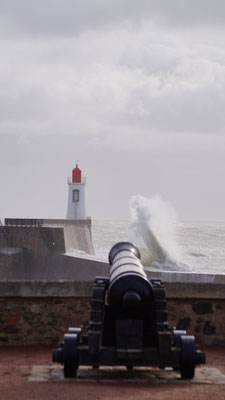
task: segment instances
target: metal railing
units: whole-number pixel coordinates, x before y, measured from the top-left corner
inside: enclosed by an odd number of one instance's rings
[[[86,177],[82,177],[81,180],[81,182],[73,182],[76,183],[86,183]],[[73,183],[72,178],[70,177],[67,178],[67,183],[69,184]]]
[[[39,227],[43,225],[43,219],[25,219],[5,218],[5,226],[12,226],[29,227]]]

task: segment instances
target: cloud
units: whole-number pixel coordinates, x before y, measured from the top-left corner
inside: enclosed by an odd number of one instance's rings
[[[31,0],[20,0],[18,3],[13,0],[0,1],[1,26],[1,30],[10,34],[15,33],[23,35],[32,35],[36,36],[43,35],[73,35],[86,30],[96,30],[108,27],[126,21],[130,21],[134,24],[139,24],[143,19],[152,20],[159,24],[166,26],[189,26],[209,25],[213,26],[224,25],[225,13],[225,6],[223,0],[217,0],[216,6],[214,0],[200,0],[196,1],[192,0],[187,1],[183,0],[171,0],[166,2],[163,0],[142,0],[138,1],[134,0],[115,1],[95,0],[42,0],[38,2]]]
[[[77,36],[65,37],[35,38],[1,39],[2,61],[0,72],[1,93],[0,98],[0,134],[13,134],[30,135],[34,134],[57,135],[69,134],[90,136],[90,143],[105,145],[113,141],[119,147],[130,137],[134,138],[129,145],[139,146],[141,142],[145,148],[147,138],[152,136],[190,133],[202,133],[223,134],[225,125],[224,111],[225,57],[224,48],[219,44],[210,45],[195,38],[186,37],[185,33],[178,37],[173,31],[169,31],[143,23],[137,27],[130,24],[107,30],[87,31]]]

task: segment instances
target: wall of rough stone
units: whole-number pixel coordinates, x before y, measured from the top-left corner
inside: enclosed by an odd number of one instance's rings
[[[196,340],[199,344],[203,344],[212,345],[212,344],[225,346],[225,299],[185,299],[177,299],[169,298],[167,302],[168,316],[169,322],[171,326],[176,326],[177,329],[186,330],[188,334],[195,336]]]
[[[90,303],[90,297],[65,297],[60,296],[56,297],[4,297],[0,298],[0,344],[4,345],[11,344],[52,344],[57,343],[62,339],[64,334],[70,326],[79,327],[83,323],[87,323],[89,319]],[[194,334],[198,343],[203,344],[218,344],[225,345],[225,299],[181,299],[167,298],[168,319],[170,326],[175,326],[179,329],[186,329],[189,334]]]
[[[107,265],[95,265],[94,261],[83,259],[76,273],[76,280],[62,280],[58,279],[52,280],[0,280],[0,344],[52,344],[61,340],[64,334],[70,326],[78,327],[89,320],[90,299],[92,292],[94,276],[103,276],[107,269]],[[171,326],[187,330],[188,334],[194,334],[198,343],[225,345],[225,275],[206,275],[165,273],[155,279],[162,278],[166,289],[168,316],[168,321]]]
[[[90,299],[88,298],[39,298],[18,298],[0,298],[0,344],[14,344],[18,345],[35,344],[54,344],[61,340],[64,334],[70,326],[75,326],[80,327],[81,324],[89,319],[89,307]]]

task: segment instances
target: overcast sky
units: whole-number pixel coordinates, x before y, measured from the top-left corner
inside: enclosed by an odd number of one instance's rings
[[[78,160],[83,173],[87,177],[86,194],[87,214],[94,218],[128,218],[128,206],[131,196],[139,194],[150,198],[157,192],[174,206],[181,220],[225,220],[225,10],[225,0],[38,0],[0,0],[0,193],[0,217],[32,217],[65,218],[67,202],[67,179]]]

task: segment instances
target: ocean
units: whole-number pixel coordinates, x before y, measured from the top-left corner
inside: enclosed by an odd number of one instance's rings
[[[225,274],[225,222],[178,221],[176,214],[170,205],[164,202],[159,196],[152,199],[146,199],[141,196],[135,196],[130,203],[130,212],[131,216],[130,220],[92,220],[92,235],[96,256],[104,261],[108,261],[108,254],[112,246],[119,241],[130,241],[137,245],[141,253],[141,258],[144,265],[156,269],[161,269],[175,271],[182,271],[202,273],[213,273]]]

